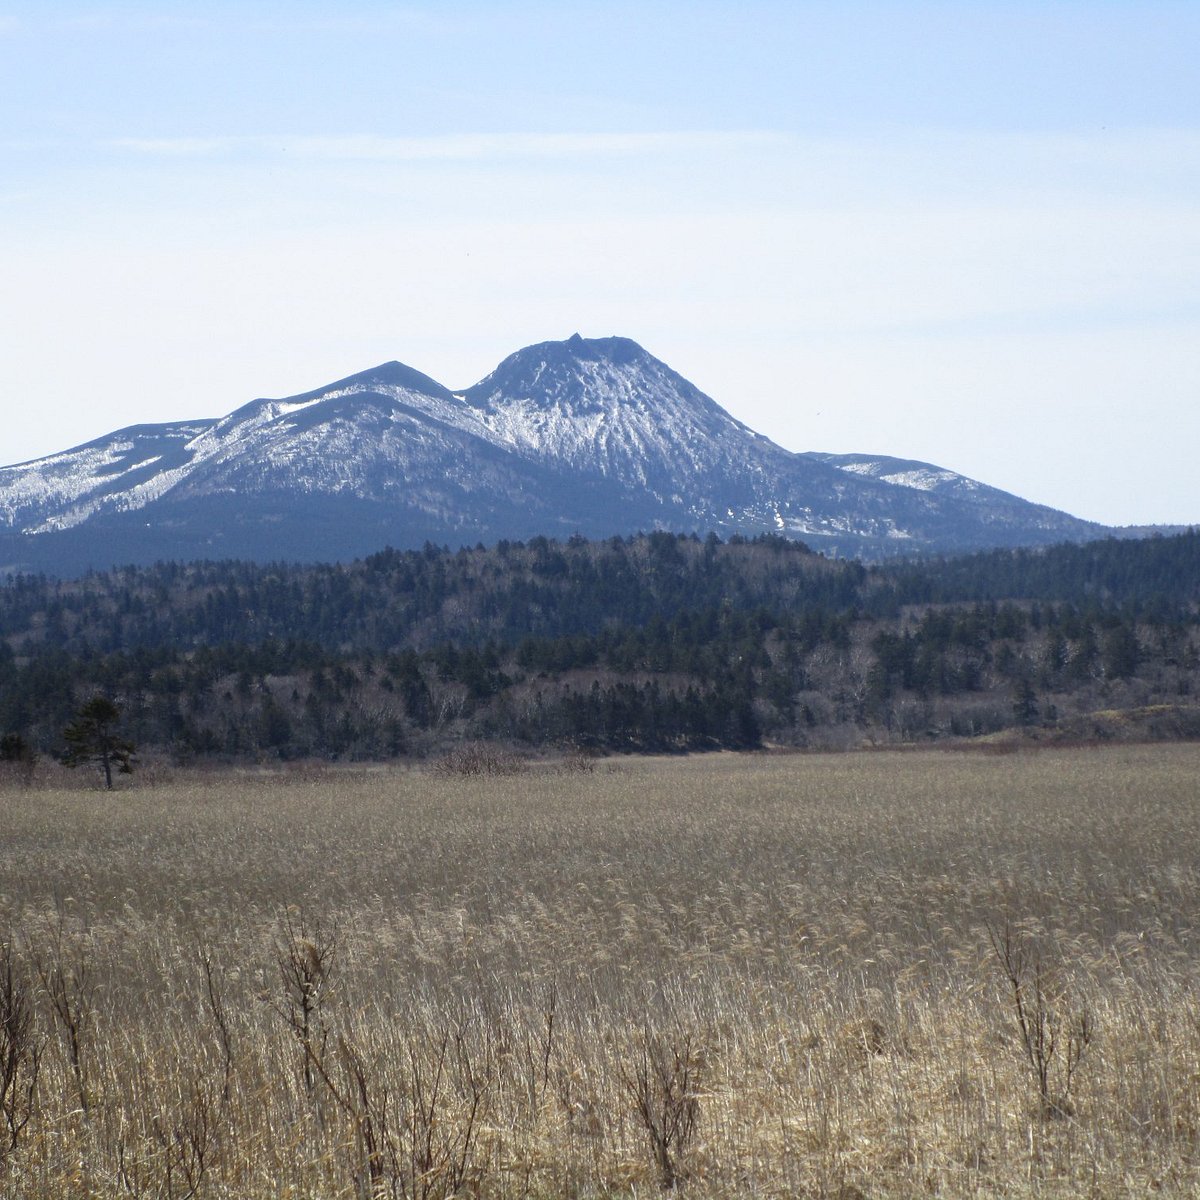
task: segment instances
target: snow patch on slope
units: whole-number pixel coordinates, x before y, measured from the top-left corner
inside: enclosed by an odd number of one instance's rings
[[[846,454],[842,455],[811,452],[803,456],[834,467],[846,473],[913,490],[934,493],[951,492],[960,496],[979,491],[985,486],[975,480],[948,469],[926,463],[887,457]]]
[[[840,468],[848,473],[860,475],[895,485],[923,491],[935,491],[949,484],[959,484],[976,487],[977,483],[946,469],[922,466],[904,470],[889,470],[886,464],[876,461],[859,461],[845,464]]]

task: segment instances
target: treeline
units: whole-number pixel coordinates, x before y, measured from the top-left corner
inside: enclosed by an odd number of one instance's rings
[[[634,624],[727,602],[738,609],[761,603],[842,608],[856,604],[866,573],[857,563],[830,563],[799,543],[772,536],[724,544],[714,535],[705,540],[654,532],[634,538],[590,542],[578,537],[560,544],[543,537],[454,552],[428,544],[422,551],[384,551],[349,566],[258,565],[240,562],[173,563],[94,574],[67,583],[30,575],[12,580],[0,592],[0,637],[21,644],[31,641],[76,653],[296,639],[336,647],[384,651],[400,646],[426,647],[446,641],[513,641],[530,634],[553,636],[591,632],[608,623]]]
[[[889,579],[885,592],[905,603],[947,603],[1015,599],[1067,602],[1084,607],[1116,608],[1134,615],[1148,614],[1157,618],[1173,613],[1191,613],[1200,595],[1200,531],[1190,531],[1184,534],[1136,539],[1106,539],[1080,544],[1065,544],[1047,549],[996,550],[952,558],[893,565],[878,572]]]
[[[1197,535],[979,555],[963,560],[870,568],[823,558],[779,537],[729,541],[655,533],[626,540],[502,543],[490,549],[386,551],[348,567],[260,567],[242,563],[169,564],[93,575],[68,583],[22,576],[0,588],[0,731],[47,755],[61,751],[62,731],[84,700],[98,692],[119,701],[128,737],[179,758],[379,758],[428,753],[464,737],[601,750],[665,751],[781,744],[834,745],[988,733],[1017,725],[1072,729],[1098,710],[1171,712],[1170,736],[1189,735],[1200,662],[1197,622],[1200,570]]]

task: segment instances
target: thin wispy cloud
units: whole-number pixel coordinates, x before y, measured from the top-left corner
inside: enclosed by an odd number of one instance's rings
[[[281,20],[254,19],[249,22],[254,28],[272,30],[309,31],[321,34],[373,34],[403,31],[440,36],[457,35],[484,27],[486,21],[469,13],[399,7],[359,14],[331,13],[326,15],[290,14]]]
[[[409,32],[441,36],[457,34],[482,27],[483,21],[468,14],[457,14],[400,7],[358,14],[290,12],[281,16],[264,15],[235,6],[232,10],[203,12],[121,11],[107,11],[61,15],[39,14],[41,27],[62,30],[97,28],[164,31],[200,29],[229,31],[248,30],[277,34],[364,35]],[[2,17],[0,21],[16,23],[17,18]]]
[[[355,133],[332,135],[239,135],[111,138],[101,146],[138,155],[175,158],[270,157],[284,155],[317,160],[398,161],[460,161],[660,154],[668,152],[701,153],[746,150],[790,153],[812,161],[863,162],[880,158],[917,161],[926,157],[966,174],[984,176],[1022,161],[1031,166],[1040,165],[1062,178],[1083,167],[1125,170],[1136,164],[1182,171],[1200,168],[1200,132],[1188,129],[1159,129],[1060,133],[952,133],[937,131],[812,136],[784,130],[744,129],[736,130],[698,130],[463,133],[413,136]]]
[[[237,149],[260,140],[232,137],[174,137],[170,138],[119,138],[106,141],[102,145],[115,149],[153,156],[196,158],[231,154]]]
[[[107,142],[111,148],[149,156],[200,158],[285,155],[316,160],[393,161],[463,161],[538,158],[546,159],[616,155],[641,155],[677,151],[715,151],[745,147],[764,147],[785,141],[787,135],[758,131],[666,131],[662,132],[457,134],[422,137],[393,137],[365,134],[330,136],[270,137],[264,136],[148,138],[119,138]]]

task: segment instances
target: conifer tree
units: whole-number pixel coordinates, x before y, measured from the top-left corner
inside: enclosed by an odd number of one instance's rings
[[[103,771],[106,788],[112,790],[112,766],[116,763],[119,773],[132,773],[134,745],[116,732],[121,710],[113,701],[102,695],[96,695],[80,709],[74,721],[65,728],[63,737],[68,745],[63,760],[66,765],[73,767],[89,763],[98,763]]]

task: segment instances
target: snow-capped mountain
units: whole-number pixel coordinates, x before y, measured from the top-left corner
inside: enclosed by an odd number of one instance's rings
[[[1100,527],[1028,502],[930,464],[866,455],[793,454],[746,427],[682,377],[627,338],[585,339],[577,336],[518,350],[480,383],[458,393],[395,361],[292,398],[254,401],[219,419],[134,426],[41,460],[0,469],[0,566],[60,571],[164,558],[347,559],[390,545],[457,544],[545,534],[602,536],[655,528],[749,534],[770,531],[803,538],[819,549],[870,556],[913,550],[953,550],[1088,538],[1106,532]]]

